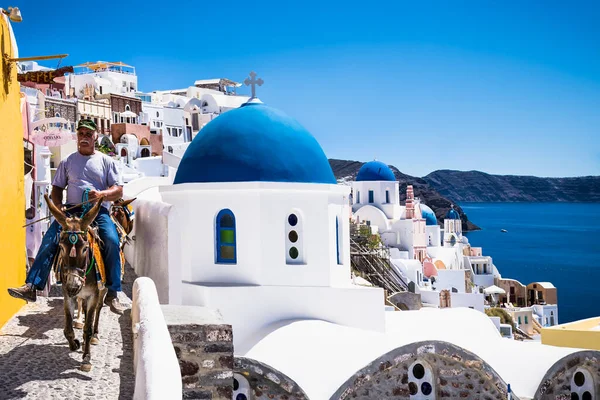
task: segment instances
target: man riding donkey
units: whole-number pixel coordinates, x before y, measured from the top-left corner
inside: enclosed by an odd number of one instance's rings
[[[110,217],[109,209],[111,201],[116,201],[122,197],[123,190],[118,181],[118,171],[116,163],[109,157],[94,149],[97,138],[96,125],[91,119],[81,119],[77,127],[77,138],[78,150],[60,163],[54,179],[51,195],[52,203],[64,213],[68,207],[71,214],[81,216],[96,200],[105,199],[95,219],[102,245],[101,253],[105,264],[107,293],[104,302],[115,314],[123,314],[125,308],[119,301],[117,294],[121,289],[121,273],[120,240],[116,227]],[[36,302],[36,290],[44,290],[56,253],[59,247],[59,237],[62,227],[58,221],[53,221],[43,239],[37,256],[27,276],[25,285],[17,288],[9,288],[8,291],[11,296],[32,302]],[[67,192],[67,205],[63,207],[63,191],[66,186]],[[87,197],[89,203],[74,207],[81,202],[83,197]]]

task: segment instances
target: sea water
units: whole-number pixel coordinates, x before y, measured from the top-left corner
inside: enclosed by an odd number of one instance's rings
[[[483,247],[483,255],[491,256],[502,277],[515,279],[526,285],[532,282],[551,282],[557,287],[559,324],[585,318],[600,316],[600,204],[596,203],[465,203],[460,205],[472,222],[481,227],[481,231],[470,232],[466,234],[472,247]],[[501,229],[508,230],[504,234]]]

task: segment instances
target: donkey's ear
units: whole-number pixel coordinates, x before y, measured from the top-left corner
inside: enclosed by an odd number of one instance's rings
[[[82,231],[86,231],[90,224],[94,221],[100,210],[100,208],[104,199],[104,195],[103,197],[99,198],[96,203],[83,217],[81,221],[81,229]]]
[[[66,216],[49,198],[47,194],[44,194],[44,197],[47,204],[51,213],[59,224],[64,228],[66,227]]]
[[[131,203],[135,200],[137,199],[135,198],[131,199],[125,201],[122,201],[120,205],[124,207],[128,206]]]

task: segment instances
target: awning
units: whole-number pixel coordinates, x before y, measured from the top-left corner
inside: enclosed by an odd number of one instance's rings
[[[495,285],[492,285],[484,289],[484,293],[487,294],[506,294],[505,290]]]

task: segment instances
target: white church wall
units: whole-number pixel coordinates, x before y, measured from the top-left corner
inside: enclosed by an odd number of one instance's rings
[[[353,200],[353,204],[352,208],[355,212],[362,207],[370,205],[382,210],[388,219],[395,219],[400,218],[401,209],[399,199],[399,186],[398,182],[386,181],[352,181]],[[373,191],[373,201],[370,203],[369,192]]]
[[[342,265],[330,262],[335,258],[336,248],[335,235],[328,235],[335,230],[335,221],[329,214],[329,197],[334,194],[339,198],[336,208],[340,214],[347,199],[348,188],[335,185],[323,185],[272,183],[217,183],[213,184],[187,184],[161,188],[164,201],[174,205],[181,217],[177,224],[194,227],[190,237],[181,237],[180,252],[189,262],[189,271],[184,271],[184,276],[193,282],[205,282],[239,284],[322,286],[349,284],[350,279],[349,264],[349,248],[343,250],[346,262]],[[229,209],[235,214],[236,242],[236,264],[215,264],[215,217],[221,209]],[[286,225],[289,215],[299,209],[303,215],[303,250],[305,259],[303,264],[286,264],[286,253],[289,249]],[[345,281],[332,282],[333,276],[345,277]],[[339,273],[332,273],[331,269],[339,269]]]
[[[300,319],[314,319],[327,321],[336,324],[374,331],[385,332],[384,292],[379,288],[354,287],[343,288],[284,286],[204,286],[189,284],[183,284],[183,304],[200,305],[220,310],[225,322],[234,326],[234,350],[236,355],[244,355],[255,343],[266,335],[273,324]]]
[[[347,196],[343,196],[341,205],[331,203],[331,197],[329,207],[329,234],[330,240],[334,240],[329,253],[330,277],[331,286],[346,286],[351,278],[350,265],[350,226],[349,221],[350,207],[347,201]]]
[[[386,231],[390,229],[390,224],[388,219],[383,212],[379,209],[372,205],[367,205],[362,207],[354,213],[354,217],[362,222],[365,221],[370,221],[370,225],[375,225],[379,227],[380,231]]]
[[[131,264],[137,275],[151,278],[155,283],[160,303],[167,304],[171,302],[169,294],[170,285],[169,254],[169,238],[164,237],[169,228],[169,213],[171,209],[171,205],[158,201],[138,198],[131,204],[135,213],[134,228],[130,235],[136,239],[131,245],[126,245],[124,250],[127,261]]]
[[[226,282],[234,284],[259,284],[261,232],[258,228],[262,224],[260,214],[249,210],[260,210],[260,200],[258,194],[240,190],[213,190],[208,189],[210,184],[186,184],[161,187],[161,194],[165,202],[172,204],[177,211],[176,224],[181,229],[178,250],[185,262],[183,269],[183,278],[193,282]],[[223,209],[230,209],[235,216],[236,238],[236,264],[215,264],[215,223],[217,215]],[[197,189],[204,185],[204,190]]]

